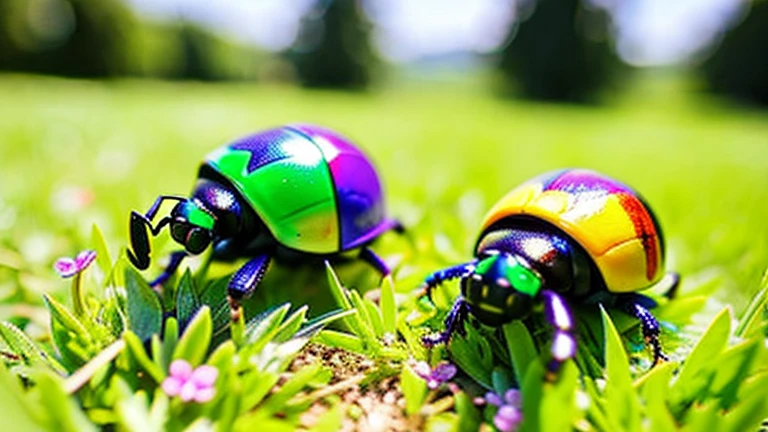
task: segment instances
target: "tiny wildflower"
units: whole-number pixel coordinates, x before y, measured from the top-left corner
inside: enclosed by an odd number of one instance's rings
[[[215,367],[208,365],[202,365],[194,369],[187,361],[179,359],[172,362],[170,366],[169,376],[163,381],[162,386],[163,391],[170,397],[179,396],[183,402],[187,402],[194,401],[200,403],[204,403],[209,401],[214,397],[215,393],[214,384],[218,376],[218,371]]]
[[[516,430],[522,420],[521,401],[520,392],[515,389],[510,389],[505,393],[503,398],[495,393],[489,392],[485,395],[484,402],[499,407],[494,417],[493,422],[497,429],[502,432],[511,432]]]
[[[427,381],[427,387],[433,390],[454,377],[457,371],[456,365],[446,362],[440,362],[433,370],[426,361],[419,361],[412,365],[412,368],[417,375]]]
[[[59,275],[64,278],[69,278],[85,270],[96,258],[96,252],[92,250],[84,250],[77,255],[74,259],[67,257],[60,258],[54,263],[54,268]]]

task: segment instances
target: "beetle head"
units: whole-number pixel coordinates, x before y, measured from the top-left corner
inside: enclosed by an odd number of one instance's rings
[[[540,275],[525,265],[522,259],[518,259],[515,255],[493,251],[482,256],[471,273],[462,279],[461,284],[462,293],[471,307],[472,314],[482,323],[493,326],[498,326],[516,319],[521,319],[530,314],[536,297],[542,285],[542,280]]]
[[[212,212],[205,208],[199,200],[192,199],[179,202],[171,212],[170,229],[172,238],[178,243],[184,246],[185,250],[191,254],[198,254],[204,251],[211,242],[213,237],[213,231],[216,220]]]

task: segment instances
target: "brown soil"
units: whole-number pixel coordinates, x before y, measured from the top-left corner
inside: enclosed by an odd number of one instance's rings
[[[313,406],[302,415],[301,422],[304,427],[312,427],[323,414],[328,411],[330,404],[324,399],[335,394],[340,400],[343,417],[341,430],[374,432],[393,431],[410,431],[419,430],[423,419],[418,416],[406,417],[404,410],[405,402],[397,376],[385,378],[368,384],[365,379],[374,372],[376,366],[373,361],[357,354],[346,351],[317,344],[309,344],[291,365],[290,370],[295,371],[307,365],[320,363],[334,372],[329,385],[314,392],[322,396]]]

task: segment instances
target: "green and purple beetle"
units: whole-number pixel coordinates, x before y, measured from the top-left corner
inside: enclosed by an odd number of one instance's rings
[[[563,361],[574,356],[576,351],[573,317],[567,302],[586,304],[595,303],[621,308],[639,319],[645,340],[653,349],[654,364],[665,358],[659,340],[659,323],[648,309],[655,305],[653,300],[636,292],[659,282],[664,274],[664,243],[660,225],[647,203],[631,188],[611,178],[589,170],[568,169],[539,176],[510,191],[486,215],[475,249],[476,258],[469,262],[435,272],[426,279],[424,288],[426,296],[445,280],[460,278],[461,294],[446,317],[444,332],[425,336],[424,343],[429,346],[448,342],[454,332],[465,334],[463,323],[470,314],[486,325],[497,326],[530,316],[534,311],[543,309],[545,318],[555,329],[548,366],[550,376],[554,376]],[[669,273],[666,282],[669,286],[668,295],[673,295],[680,279],[676,273]]]
[[[213,244],[213,259],[228,260],[245,257],[250,259],[230,278],[228,296],[234,319],[239,319],[240,301],[252,294],[261,281],[272,259],[296,262],[309,256],[325,258],[354,249],[360,249],[360,258],[371,264],[385,277],[390,272],[387,266],[368,246],[376,237],[389,230],[403,231],[397,220],[387,218],[380,180],[370,160],[345,138],[327,129],[311,125],[291,125],[261,132],[241,138],[210,153],[200,167],[197,180],[190,197],[161,195],[145,215],[132,211],[130,222],[131,248],[128,252],[129,259],[139,269],[147,269],[150,263],[150,247],[148,231],[155,237],[168,224],[172,238],[185,248],[171,254],[170,263],[160,276],[150,283],[154,286],[164,283],[175,271],[185,256],[199,254]],[[152,222],[164,200],[179,201],[170,213],[153,226]]]

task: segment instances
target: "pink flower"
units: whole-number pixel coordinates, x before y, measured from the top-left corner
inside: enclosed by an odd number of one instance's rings
[[[494,417],[493,422],[497,429],[502,432],[511,432],[516,430],[522,421],[521,402],[520,392],[515,389],[510,389],[505,393],[503,398],[495,393],[487,392],[483,401],[481,401],[499,407]]]
[[[163,381],[162,386],[163,391],[170,397],[179,396],[183,402],[187,402],[194,401],[198,403],[204,403],[209,401],[215,396],[215,391],[214,384],[218,376],[218,371],[215,367],[208,365],[201,365],[193,370],[192,366],[185,360],[179,359],[172,362],[169,369],[169,376]]]
[[[84,250],[78,254],[76,258],[63,257],[58,259],[54,264],[54,268],[59,275],[64,278],[69,278],[85,270],[96,258],[96,252],[92,250]]]
[[[443,383],[448,381],[454,377],[458,369],[453,364],[446,362],[441,362],[433,370],[427,362],[421,361],[411,365],[415,373],[423,379],[427,381],[427,387],[433,390],[440,386]]]

